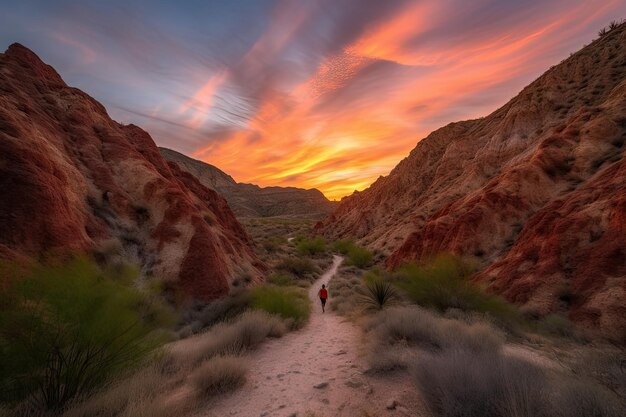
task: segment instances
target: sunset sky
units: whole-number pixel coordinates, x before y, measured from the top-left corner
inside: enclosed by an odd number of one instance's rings
[[[626,0],[441,0],[407,1],[384,0],[170,1],[0,1],[0,50],[17,41],[24,44],[57,69],[68,84],[78,87],[102,102],[114,119],[124,123],[134,123],[146,129],[159,144],[216,165],[240,182],[321,189],[331,200],[365,188],[379,176],[387,174],[427,133],[450,122],[487,115],[520,91],[530,81],[596,37],[597,31],[611,21],[626,18]]]

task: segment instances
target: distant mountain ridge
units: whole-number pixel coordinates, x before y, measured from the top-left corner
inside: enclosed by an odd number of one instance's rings
[[[274,216],[304,216],[321,217],[327,215],[335,208],[337,203],[329,201],[318,189],[304,189],[293,187],[262,187],[252,184],[238,183],[229,175],[212,165],[192,158],[170,149],[161,147],[159,149],[163,157],[178,164],[181,168],[197,177],[200,182],[207,187],[216,191],[225,198],[236,215],[241,216],[267,217]]]
[[[433,132],[424,139],[385,177],[381,177],[367,189],[343,199],[335,212],[317,225],[317,231],[329,238],[353,238],[388,255],[387,266],[393,268],[407,261],[423,259],[441,252],[449,252],[472,259],[481,268],[475,279],[485,282],[490,290],[542,314],[554,312],[568,314],[570,319],[590,327],[626,337],[626,24],[622,24],[547,71],[506,104],[486,117],[450,124]]]

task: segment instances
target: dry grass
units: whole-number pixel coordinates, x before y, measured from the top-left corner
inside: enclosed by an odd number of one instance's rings
[[[364,280],[358,275],[360,274],[354,267],[341,267],[339,271],[328,284],[330,303],[330,309],[335,312],[343,316],[355,316],[360,314],[363,310],[363,305],[360,301],[359,295],[364,294],[367,290]]]
[[[64,413],[63,417],[122,416],[128,417],[143,416],[164,416],[183,415],[193,410],[197,405],[197,398],[184,397],[174,401],[166,401],[166,394],[185,384],[189,373],[191,384],[202,392],[204,396],[232,389],[245,381],[245,362],[241,355],[246,351],[254,348],[268,337],[280,337],[288,330],[284,320],[261,311],[248,311],[229,323],[224,322],[214,326],[208,331],[200,335],[180,341],[172,345],[149,366],[112,386],[75,405]]]
[[[545,408],[546,399],[545,384],[546,378],[541,370],[523,361],[502,356],[493,352],[478,353],[464,350],[455,349],[424,357],[418,363],[415,369],[415,380],[430,411],[435,417],[480,417],[484,416],[499,417],[536,417],[547,416]]]
[[[466,350],[472,352],[497,352],[505,341],[502,333],[489,324],[485,322],[475,320],[468,322],[440,317],[433,313],[415,306],[390,307],[367,320],[364,327],[370,337],[369,354],[367,358],[370,372],[384,372],[407,368],[411,362],[415,361],[418,349],[434,352],[445,350]]]
[[[462,348],[474,351],[497,351],[505,341],[502,333],[486,322],[476,321],[468,323],[458,320],[444,318],[426,310],[415,306],[392,307],[381,312],[372,318],[366,326],[366,330],[382,344],[392,345],[402,341],[410,345],[435,350],[455,348]]]
[[[266,337],[280,337],[287,332],[287,325],[284,320],[262,311],[247,311],[231,323],[220,323],[214,326],[206,332],[196,337],[188,339],[174,348],[170,353],[173,360],[178,368],[191,368],[203,361],[219,355],[239,355],[258,346]]]
[[[64,412],[63,417],[115,416],[119,415],[128,416],[138,415],[138,404],[158,403],[157,398],[162,393],[172,386],[170,376],[162,372],[161,362],[157,361],[156,363],[140,371],[110,387],[94,395],[84,402],[76,404]],[[168,415],[155,413],[154,415]]]
[[[203,397],[229,392],[243,386],[246,380],[246,374],[248,367],[247,363],[239,357],[229,356],[217,356],[206,361],[199,367],[195,370],[191,376],[194,386]]]
[[[513,417],[615,417],[624,415],[625,409],[620,402],[619,397],[592,381],[577,379],[563,373],[550,373],[525,361],[495,352],[476,352],[460,349],[454,349],[421,357],[415,368],[415,380],[430,411],[436,417],[472,417],[476,416]]]
[[[585,417],[589,416],[600,417],[618,417],[626,415],[626,407],[620,403],[616,396],[592,381],[578,380],[569,380],[561,383],[555,397],[554,403],[559,405],[552,410],[552,415],[556,417]]]

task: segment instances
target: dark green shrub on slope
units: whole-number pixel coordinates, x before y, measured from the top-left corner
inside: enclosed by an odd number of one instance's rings
[[[159,343],[153,331],[165,316],[147,297],[131,286],[136,275],[127,269],[104,273],[85,258],[77,258],[68,262],[50,265],[35,265],[25,269],[19,278],[3,282],[4,287],[0,291],[0,402],[12,404],[26,399],[40,409],[58,410],[71,400],[86,395],[110,381],[113,376],[141,362]]]

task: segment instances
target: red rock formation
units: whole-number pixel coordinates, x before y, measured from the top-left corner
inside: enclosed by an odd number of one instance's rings
[[[43,63],[33,52],[15,43],[0,58],[0,194],[0,256],[37,256],[48,253],[82,250],[97,250],[101,245],[118,246],[125,257],[135,258],[147,275],[159,276],[189,297],[208,300],[228,292],[230,278],[246,269],[254,276],[262,266],[251,249],[249,239],[222,197],[205,187],[175,164],[165,161],[150,136],[138,127],[121,125],[110,119],[104,107],[80,90],[67,86],[53,68]]]
[[[517,303],[534,307],[545,313],[553,311],[568,312],[571,318],[586,325],[626,334],[626,217],[624,206],[626,195],[625,147],[626,135],[626,25],[622,25],[545,73],[508,103],[485,118],[451,124],[430,134],[386,177],[382,177],[366,190],[344,199],[334,214],[318,225],[317,231],[329,237],[358,237],[362,243],[388,254],[387,265],[391,267],[443,251],[473,258],[482,268],[476,279],[488,281],[490,289]]]

